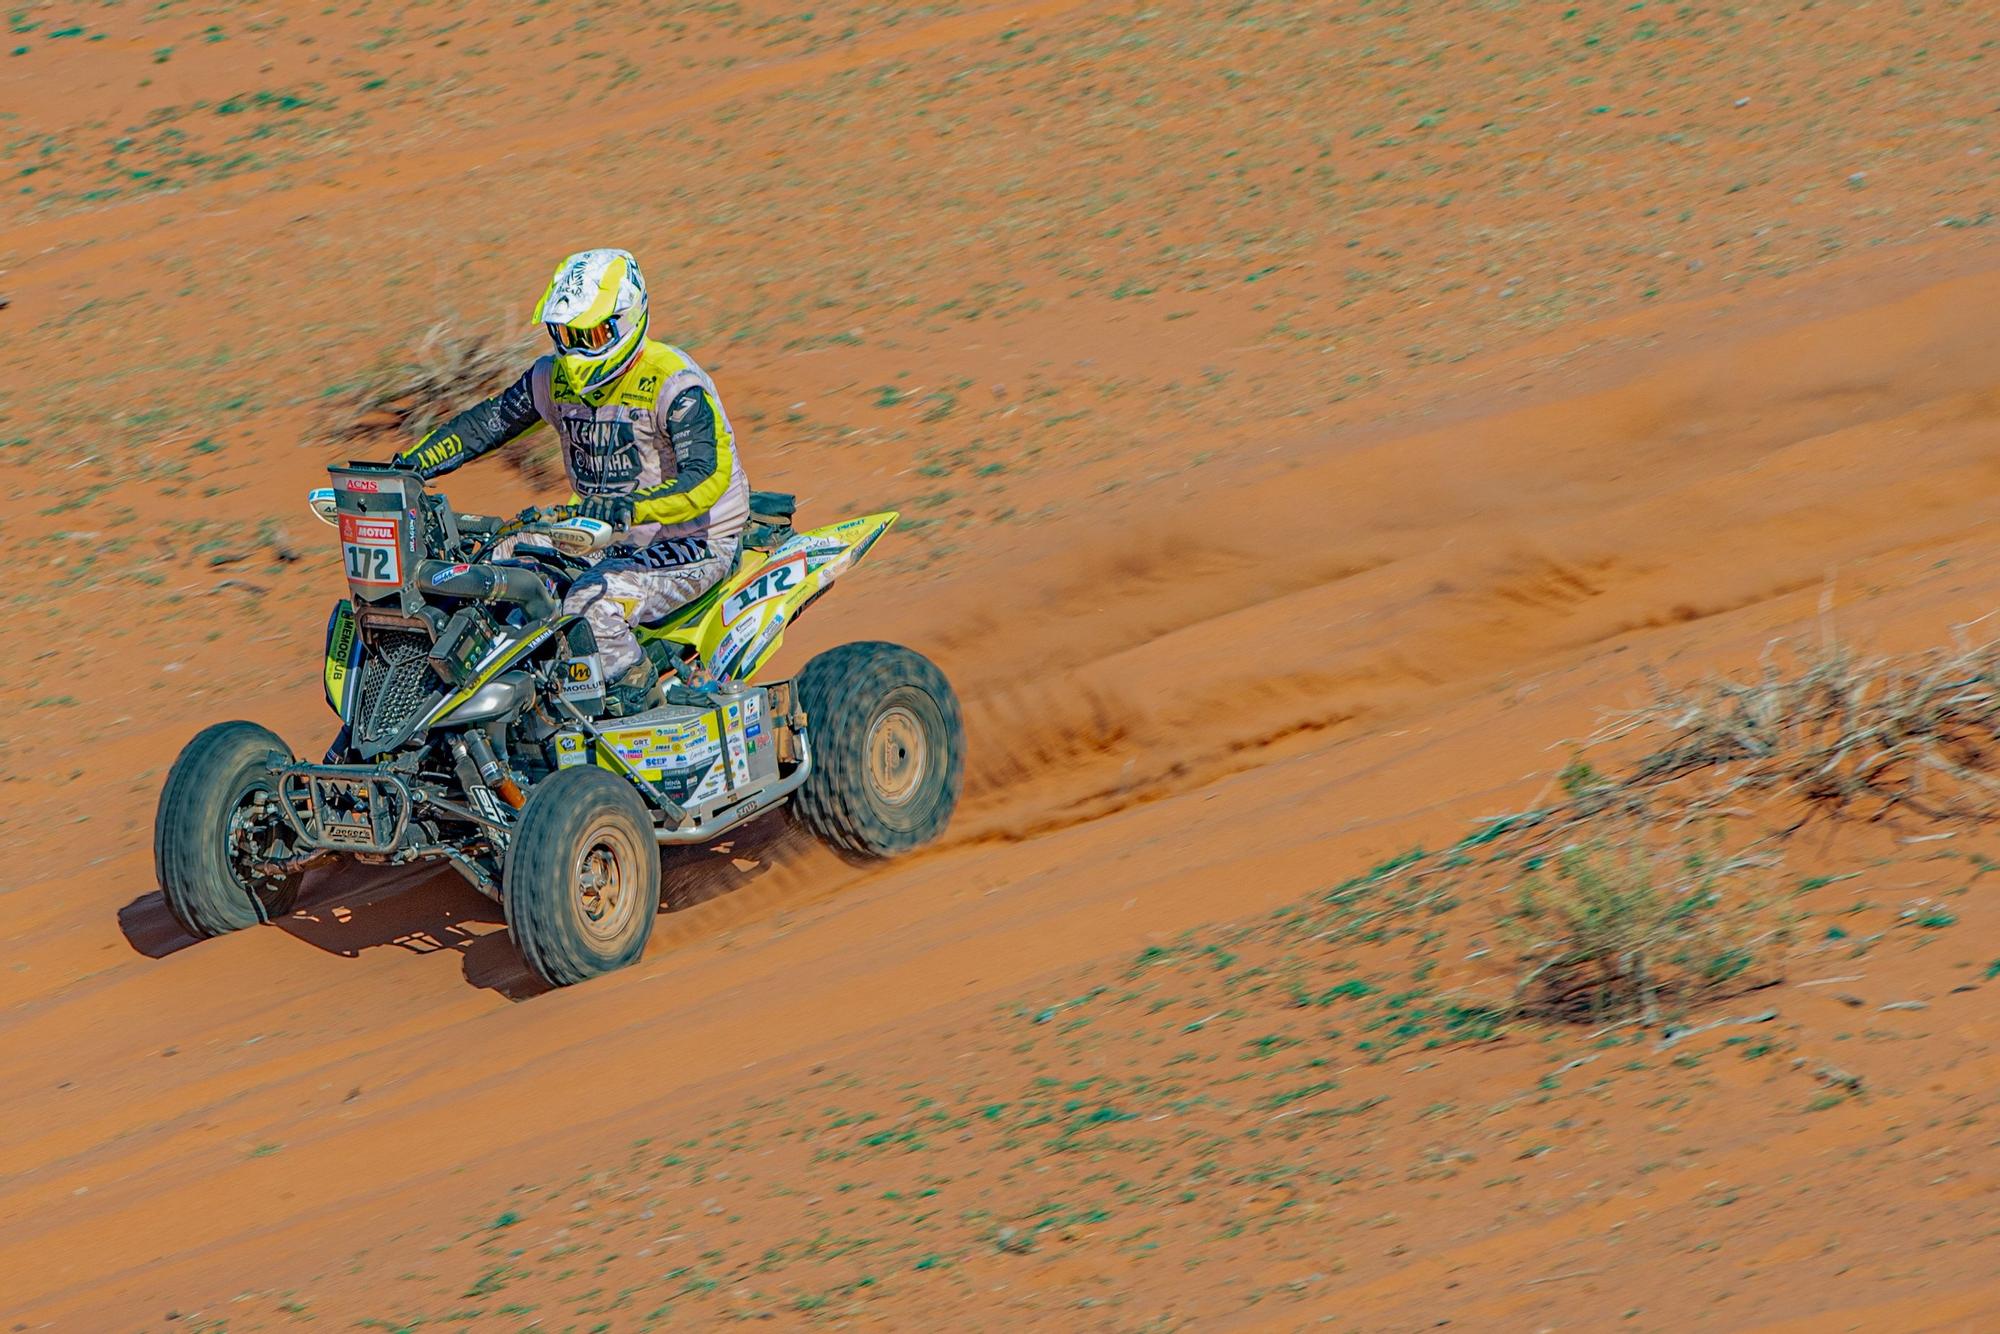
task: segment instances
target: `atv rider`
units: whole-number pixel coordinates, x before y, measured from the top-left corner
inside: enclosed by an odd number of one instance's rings
[[[461,412],[397,456],[396,462],[428,480],[472,460],[545,422],[560,436],[564,466],[580,515],[606,522],[622,536],[567,592],[562,610],[586,617],[601,651],[610,710],[624,715],[644,710],[653,695],[659,671],[643,652],[632,626],[657,621],[709,590],[732,569],[749,510],[749,481],[736,456],[733,432],[713,381],[683,350],[648,338],[648,297],[636,260],[623,249],[592,249],[573,254],[559,265],[535,312],[555,346],[502,393]]]

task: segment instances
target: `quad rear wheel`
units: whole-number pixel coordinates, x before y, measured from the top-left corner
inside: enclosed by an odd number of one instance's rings
[[[562,769],[536,785],[523,810],[510,847],[504,887],[504,909],[517,946],[530,969],[553,986],[570,985],[630,964],[640,957],[651,934],[660,901],[660,855],[644,802],[628,782],[594,766]]]
[[[266,728],[242,720],[213,725],[195,736],[176,759],[161,793],[155,824],[156,875],[164,899],[175,920],[192,935],[205,938],[251,926],[288,913],[296,902],[302,875],[261,873],[258,869],[290,854],[290,832],[279,811],[274,769],[293,762],[287,745]]]
[[[793,800],[794,817],[835,850],[857,859],[884,859],[930,842],[943,831],[956,805],[963,784],[963,725],[956,695],[939,668],[915,651],[890,643],[862,642],[840,646],[810,660],[796,681],[797,700],[806,712],[813,769]]]

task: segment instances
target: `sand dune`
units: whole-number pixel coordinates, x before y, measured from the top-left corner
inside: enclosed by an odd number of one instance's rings
[[[350,306],[498,280],[499,260],[431,258],[390,283],[390,257],[459,198],[514,222],[522,252],[565,229],[513,190],[559,195],[576,145],[649,133],[665,114],[743,160],[747,196],[802,208],[847,168],[780,160],[807,133],[889,152],[837,118],[891,72],[912,88],[974,86],[987,119],[1031,114],[1036,40],[1101,51],[1103,77],[1268,56],[1270,80],[1311,73],[1277,31],[1201,18],[1155,49],[1139,22],[1066,3],[977,10],[905,23],[877,6],[759,57],[753,24],[688,47],[688,85],[586,132],[523,92],[543,120],[467,83],[469,118],[426,132],[413,111],[375,148],[318,140],[256,174],[0,223],[19,328],[52,322],[84,290],[128,293],[143,346],[119,392],[162,415],[102,433],[64,385],[20,386],[75,475],[2,450],[7,528],[35,554],[5,628],[5,841],[0,879],[0,1309],[13,1329],[286,1328],[475,1311],[470,1328],[707,1326],[729,1315],[852,1319],[890,1328],[1982,1328],[2000,1311],[1992,1266],[1995,910],[1958,901],[1959,927],[1863,964],[1867,1011],[1790,984],[1773,994],[1797,1060],[1866,1062],[1871,1096],[1801,1120],[1816,1086],[1792,1067],[1749,1066],[1729,1029],[1669,1054],[1633,1047],[1633,1075],[1546,1107],[1553,1074],[1598,1058],[1588,1036],[1513,1032],[1394,1067],[1340,1055],[1326,1089],[1344,1108],[1306,1138],[1266,1142],[1275,1109],[1235,1103],[1222,1081],[1176,1105],[1188,1129],[1113,1188],[1081,1158],[1023,1161],[979,1111],[1046,1083],[1181,1079],[1163,1043],[1208,1030],[1161,999],[1172,1029],[1117,1011],[1099,1047],[1058,1046],[1146,947],[1250,923],[1482,817],[1520,807],[1599,713],[1649,687],[1755,662],[1774,638],[1839,632],[1893,650],[1991,615],[2000,480],[2000,270],[1986,228],[1912,223],[1879,250],[1727,287],[1676,257],[1673,301],[1551,299],[1545,320],[1461,312],[1470,296],[1372,288],[1374,266],[1416,284],[1413,268],[1333,240],[1242,267],[1300,309],[1357,283],[1321,344],[1270,332],[1262,292],[1234,270],[1211,286],[1206,250],[1157,262],[1201,280],[1143,310],[1081,272],[1084,239],[1017,266],[1018,237],[962,247],[987,321],[929,251],[818,306],[819,233],[769,238],[705,195],[727,275],[699,307],[760,478],[807,492],[808,513],[903,503],[913,521],[795,632],[782,665],[852,637],[898,639],[947,669],[964,696],[970,733],[966,805],[935,847],[880,867],[852,867],[768,817],[724,846],[676,854],[646,959],[627,973],[545,994],[518,963],[497,910],[448,872],[318,874],[295,915],[196,945],[167,916],[152,885],[150,813],[165,766],[208,721],[254,716],[309,753],[324,741],[317,645],[331,570],[296,499],[338,447],[299,448],[318,389],[254,400],[244,385],[329,377],[365,356]],[[906,224],[853,203],[852,244],[984,224],[954,196],[988,172],[986,127],[973,114],[901,140],[943,183],[905,183]],[[1112,166],[1000,195],[1023,237],[1084,237],[1150,211],[1095,199]],[[1816,846],[1801,874],[1866,866],[1884,882],[1856,913],[1965,877],[1924,861],[1890,874],[1909,848],[1882,830]],[[288,295],[316,350],[275,373],[253,306],[176,286],[198,262],[223,278]],[[965,1115],[925,1133],[950,1137],[949,1175],[926,1159],[857,1161],[826,1120],[890,1131],[958,1098]],[[1401,346],[1477,327],[1478,345],[1364,375],[1348,338]],[[529,493],[498,465],[450,481],[461,504],[520,504]],[[1962,156],[1925,158],[1910,212],[1966,182]],[[1417,238],[1443,206],[1377,199],[1365,216]],[[309,557],[280,562],[250,535],[280,514]],[[1209,202],[1216,238],[1279,183]],[[1400,946],[1355,942],[1324,968],[1367,970]],[[798,334],[773,311],[831,309],[833,333]],[[1606,242],[1582,220],[1564,245],[1601,258]],[[342,256],[339,274],[302,279],[298,257]],[[1221,1048],[1189,1036],[1188,1068],[1209,1070]],[[1357,73],[1354,106],[1396,105]]]

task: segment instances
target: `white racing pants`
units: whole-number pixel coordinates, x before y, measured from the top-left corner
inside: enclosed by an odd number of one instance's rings
[[[725,576],[734,563],[736,542],[732,539],[726,551],[713,550],[705,539],[662,539],[640,549],[615,548],[574,583],[563,601],[563,612],[582,615],[592,629],[599,648],[607,681],[614,681],[644,656],[633,625],[660,621],[709,590]]]

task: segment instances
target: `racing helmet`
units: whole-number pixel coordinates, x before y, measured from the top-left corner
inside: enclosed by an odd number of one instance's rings
[[[555,345],[555,371],[579,396],[592,401],[617,381],[637,358],[647,335],[648,305],[645,284],[633,255],[621,249],[592,249],[574,253],[559,264],[536,309],[535,318],[546,326]]]

